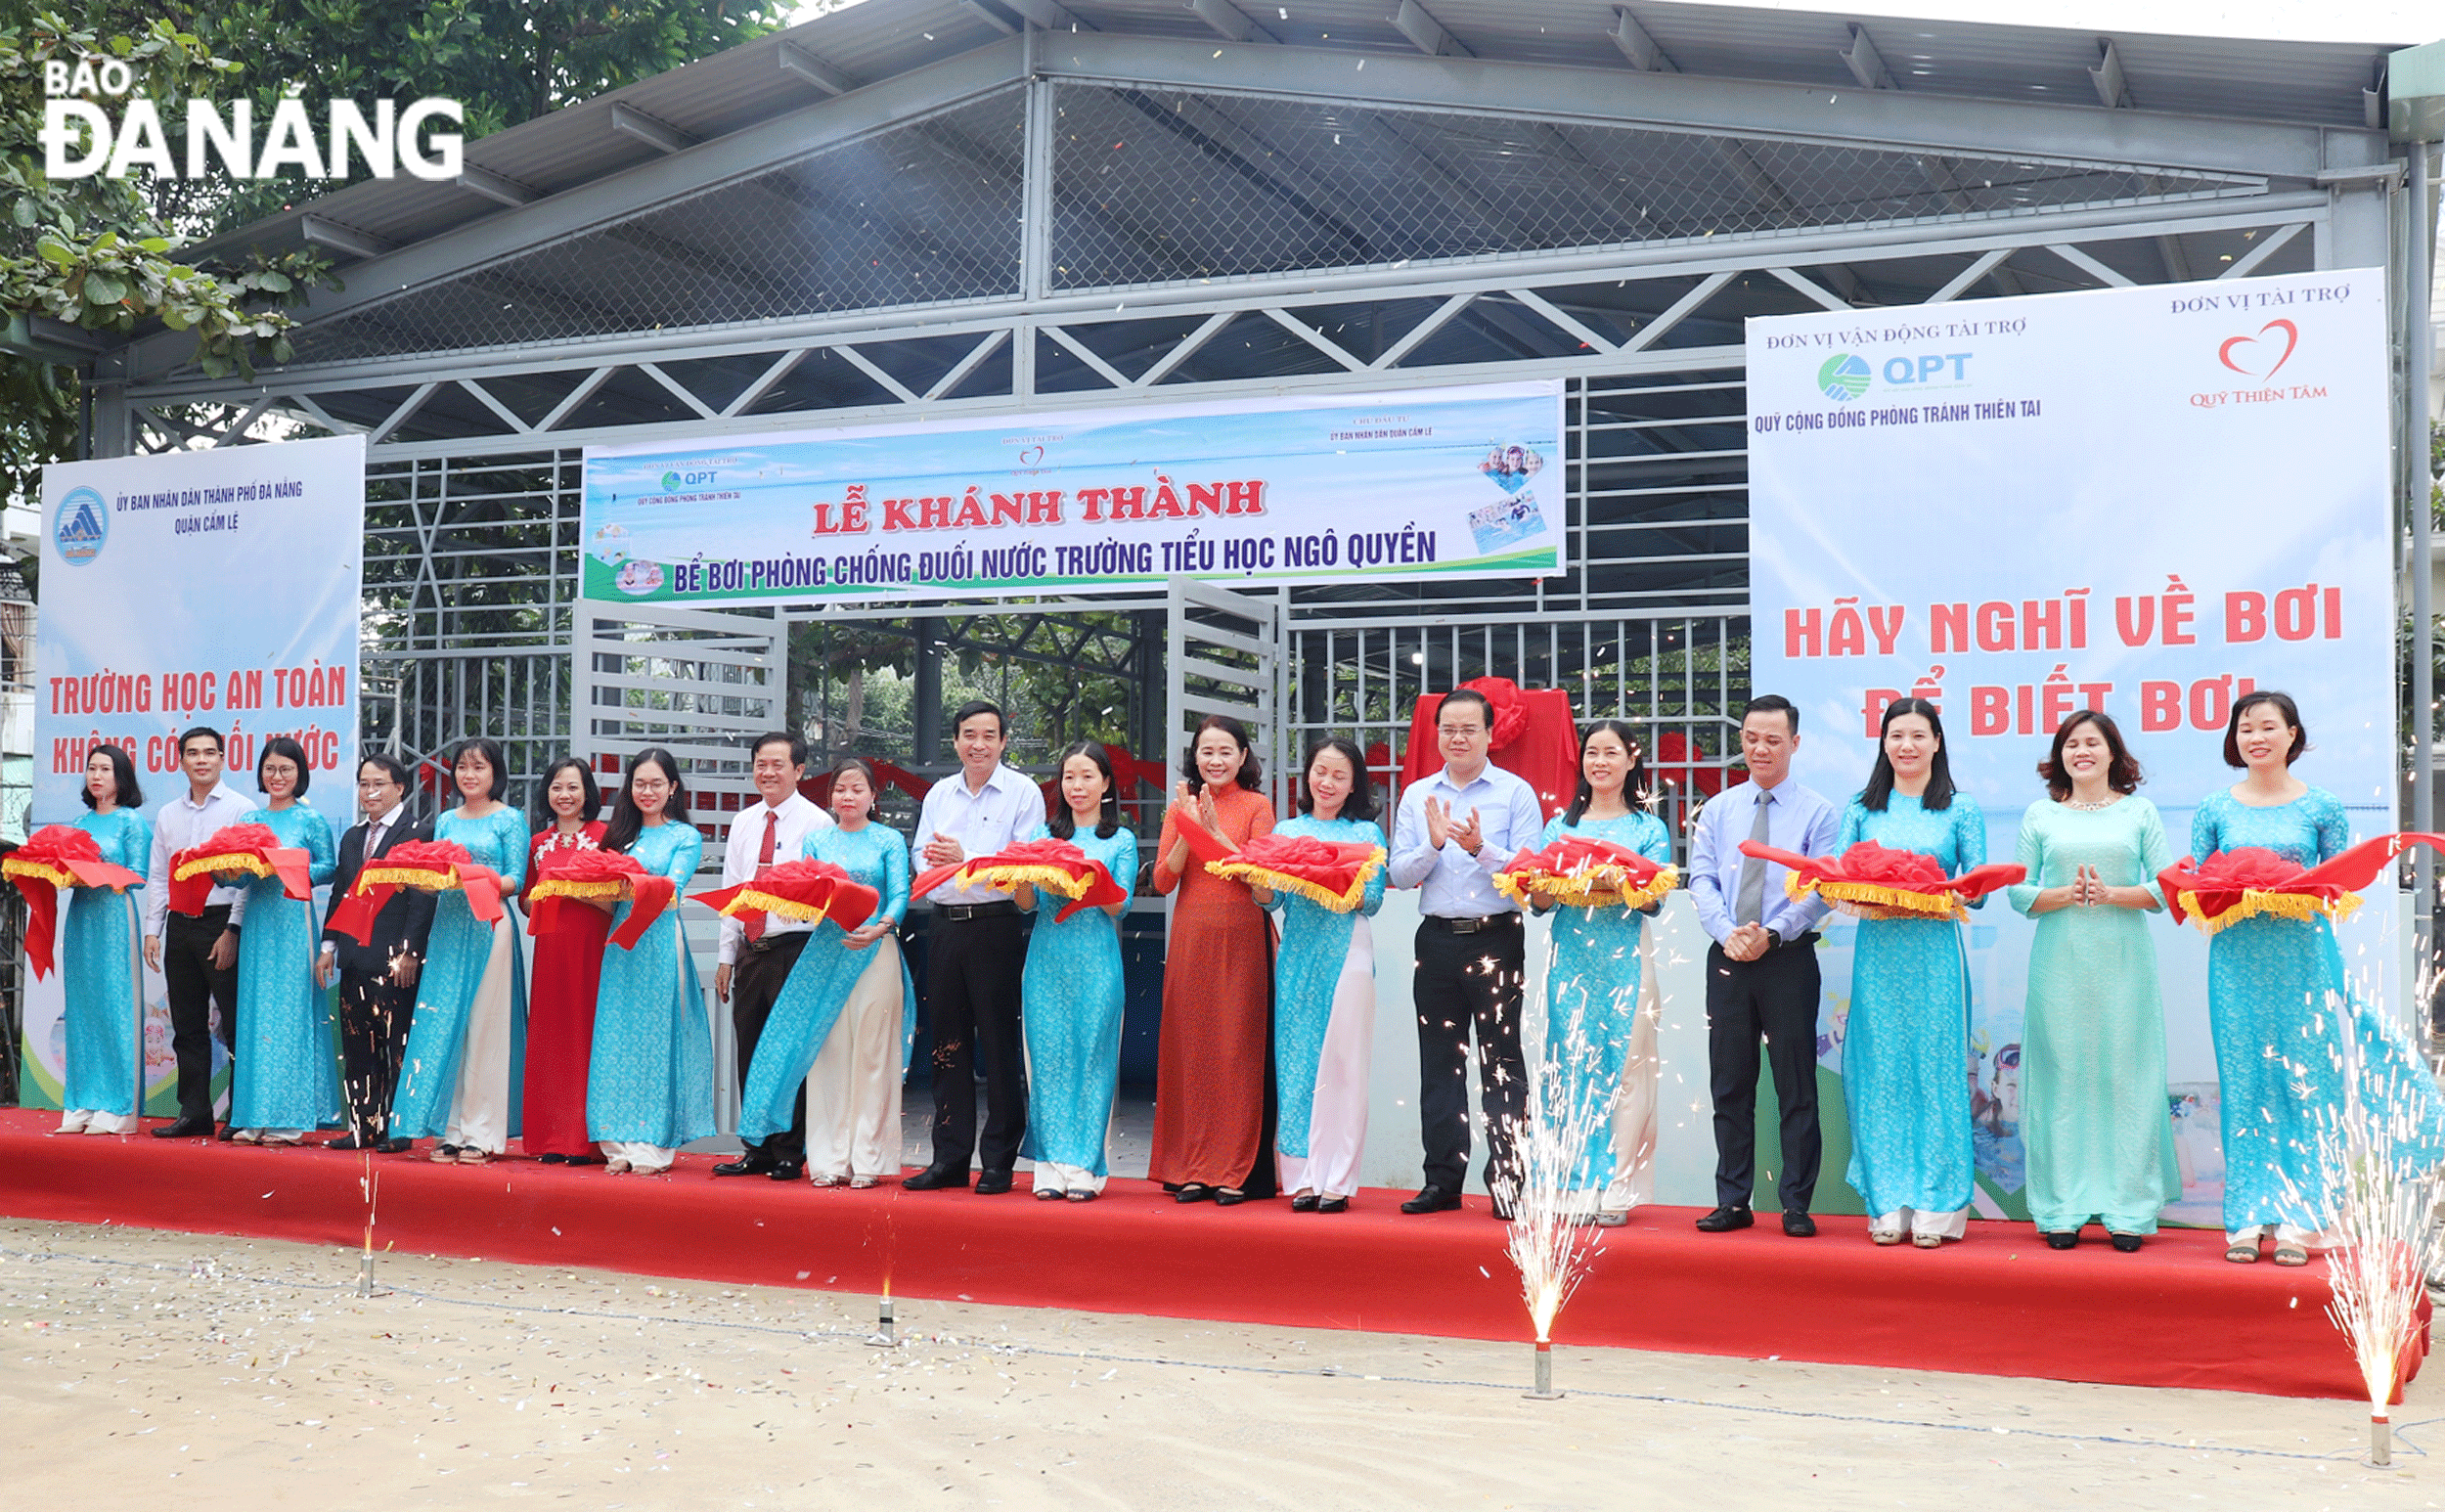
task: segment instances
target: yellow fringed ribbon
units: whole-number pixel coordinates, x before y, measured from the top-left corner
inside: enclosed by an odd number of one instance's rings
[[[2179,896],[2181,907],[2204,935],[2213,935],[2233,925],[2254,916],[2274,916],[2306,923],[2322,914],[2338,923],[2355,913],[2362,901],[2358,894],[2347,893],[2331,903],[2306,895],[2245,889],[2240,902],[2212,917],[2201,909],[2199,893],[2184,890]]]
[[[1949,894],[1928,894],[1873,883],[1853,881],[1821,881],[1787,870],[1783,881],[1787,895],[1795,901],[1803,901],[1811,893],[1869,909],[1871,918],[1934,918],[1958,920],[1967,918],[1967,910],[1957,896]]]
[[[462,885],[462,879],[455,866],[442,872],[428,867],[366,867],[358,873],[355,889],[360,891],[382,885],[401,886],[429,891],[455,890]]]
[[[245,872],[259,878],[274,875],[276,867],[255,854],[244,852],[193,858],[178,865],[173,873],[173,880],[187,880],[199,875]]]
[[[1644,884],[1625,887],[1626,873],[1618,867],[1598,867],[1567,873],[1497,873],[1493,880],[1497,889],[1522,906],[1539,903],[1584,908],[1649,908],[1669,894],[1680,880],[1676,867],[1664,866]]]
[[[58,888],[73,887],[80,884],[75,875],[60,866],[38,861],[22,861],[13,856],[0,863],[0,874],[10,878],[22,878],[47,882]]]
[[[582,881],[548,878],[534,884],[529,895],[535,901],[556,897],[585,900],[621,900],[625,895],[626,882],[619,880]]]
[[[963,883],[1007,892],[1022,884],[1045,888],[1073,901],[1083,896],[1094,882],[1091,873],[1080,874],[1065,868],[1047,866],[1015,865],[983,867],[967,871],[962,879]]]
[[[740,889],[723,911],[726,916],[735,916],[753,911],[798,922],[820,922],[828,914],[828,905],[818,906],[757,890],[751,885]]]
[[[1379,848],[1358,866],[1347,890],[1336,892],[1323,884],[1236,859],[1205,863],[1207,870],[1213,874],[1269,890],[1295,894],[1334,912],[1349,912],[1358,908],[1367,886],[1384,863],[1384,852]]]

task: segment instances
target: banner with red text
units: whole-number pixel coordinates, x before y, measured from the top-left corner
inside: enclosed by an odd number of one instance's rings
[[[1938,704],[1954,779],[1987,816],[1989,859],[2011,861],[2024,809],[2046,795],[2035,770],[2065,715],[2083,706],[2109,711],[2132,745],[2178,858],[2201,797],[2239,778],[2222,755],[2232,699],[2255,687],[2295,695],[2313,742],[2296,775],[2340,796],[2359,837],[2394,828],[2395,715],[2384,278],[2354,270],[1755,320],[1748,327],[1755,689],[1790,695],[1803,712],[1799,778],[1841,805],[1865,782],[1885,703],[1914,693]],[[1967,927],[1973,978],[1972,1076],[1982,1208],[2019,1214],[2018,1065],[2031,924],[1997,897]],[[2185,1178],[2179,1220],[2214,1223],[2222,1174],[2201,940],[2161,921],[2156,928],[2169,1035],[2168,1095]],[[2345,933],[2344,955],[2372,992],[2385,991],[2393,908],[2369,908]],[[1851,926],[1836,918],[1827,938],[1826,1060],[1839,1067]]]
[[[307,754],[310,802],[338,828],[353,823],[365,456],[362,436],[55,465],[44,468],[31,827],[71,822],[81,813],[87,755],[95,743],[117,742],[133,756],[149,818],[188,787],[179,768],[178,734],[200,724],[223,734],[231,789],[255,797],[254,765],[266,738],[295,736]],[[55,1105],[62,1084],[61,977],[30,982],[24,1015],[28,1100]],[[145,1044],[147,1084],[158,1112],[174,1078],[159,976],[148,976]]]
[[[584,595],[590,599],[715,604],[799,600],[970,598],[1156,585],[1175,575],[1251,584],[1415,577],[1542,577],[1562,570],[1562,384],[1539,381],[1373,394],[1268,397],[741,436],[685,448],[666,442],[586,449]]]

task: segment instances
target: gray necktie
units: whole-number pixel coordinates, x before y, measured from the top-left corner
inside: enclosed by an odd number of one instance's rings
[[[1762,859],[1750,856],[1744,858],[1736,898],[1735,922],[1742,925],[1756,923],[1761,920],[1766,864]],[[1756,817],[1749,840],[1763,845],[1769,841],[1770,808],[1774,800],[1770,790],[1759,788],[1757,794]]]

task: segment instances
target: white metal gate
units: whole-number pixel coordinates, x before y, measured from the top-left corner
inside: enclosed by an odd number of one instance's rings
[[[1285,614],[1281,602],[1177,576],[1169,580],[1167,598],[1167,744],[1184,741],[1199,720],[1217,714],[1238,719],[1247,727],[1279,812],[1293,789],[1283,781],[1286,743],[1282,718],[1282,641]]]

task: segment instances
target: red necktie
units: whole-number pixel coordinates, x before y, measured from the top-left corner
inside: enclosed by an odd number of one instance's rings
[[[774,862],[777,845],[778,811],[767,806],[767,823],[759,850],[756,875],[760,877]],[[767,917],[759,912],[748,916],[744,922],[745,936],[751,942],[760,939],[765,931]]]

